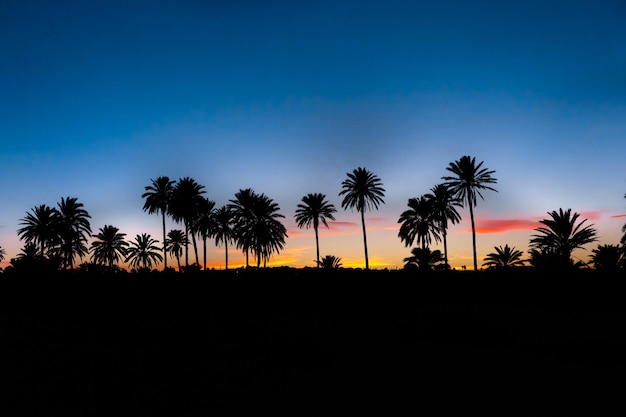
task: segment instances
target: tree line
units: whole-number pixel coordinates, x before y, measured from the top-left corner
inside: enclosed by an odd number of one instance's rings
[[[206,266],[207,242],[211,239],[225,248],[225,269],[228,269],[228,245],[242,251],[248,268],[252,257],[257,267],[265,266],[272,255],[282,250],[288,237],[279,205],[271,198],[250,188],[240,189],[228,203],[220,207],[206,197],[205,187],[188,176],[175,181],[166,176],[159,176],[143,188],[144,212],[161,216],[162,237],[160,241],[145,233],[137,234],[134,240],[126,241],[126,235],[113,225],[104,225],[96,234],[92,232],[89,213],[75,197],[62,198],[55,208],[44,204],[33,207],[21,221],[17,234],[25,243],[21,253],[10,261],[8,269],[21,269],[36,264],[50,270],[73,269],[75,260],[90,255],[91,261],[79,264],[84,269],[103,267],[116,270],[121,262],[128,263],[134,270],[150,270],[163,261],[163,270],[168,270],[168,255],[176,259],[178,270],[200,267],[199,247],[202,242],[204,270]],[[406,247],[417,246],[411,249],[411,256],[404,258],[405,267],[423,270],[448,269],[447,228],[463,220],[456,208],[468,208],[471,222],[474,270],[478,270],[474,209],[485,191],[498,191],[492,186],[497,183],[495,171],[487,169],[473,157],[466,155],[446,166],[448,174],[426,194],[408,200],[406,210],[400,214],[398,236]],[[533,267],[563,270],[582,267],[583,263],[573,261],[571,252],[597,240],[597,230],[577,213],[560,208],[547,214],[551,217],[542,220],[529,241],[529,260],[523,259],[523,252],[507,245],[498,247],[484,258],[483,268],[509,268],[525,266],[527,262]],[[369,261],[365,212],[376,210],[384,203],[385,191],[381,178],[365,168],[359,167],[348,173],[341,185],[342,209],[357,211],[360,215],[363,238],[365,270],[369,269]],[[304,195],[295,212],[294,218],[299,228],[314,229],[316,248],[316,268],[340,268],[342,259],[331,255],[320,258],[318,227],[336,219],[337,208],[320,191]],[[620,243],[600,245],[592,251],[592,263],[595,268],[609,270],[626,269],[626,223]],[[166,218],[170,218],[182,228],[166,230]],[[429,249],[432,242],[443,243],[443,252]],[[0,246],[0,261],[6,257],[6,251]],[[190,265],[190,245],[196,260]],[[94,239],[88,247],[89,237]],[[184,255],[184,267],[180,262]]]

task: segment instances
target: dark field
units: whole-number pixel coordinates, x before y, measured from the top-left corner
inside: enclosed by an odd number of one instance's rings
[[[314,270],[272,269],[265,271],[211,272],[186,275],[109,276],[66,275],[32,278],[0,278],[0,333],[2,349],[3,406],[19,411],[11,414],[62,415],[207,415],[207,411],[251,410],[255,412],[301,415],[311,410],[317,414],[349,414],[375,410],[386,415],[398,415],[397,410],[433,414],[468,413],[510,415],[512,411],[552,414],[589,407],[597,412],[611,404],[619,404],[618,415],[623,414],[626,341],[626,302],[623,277],[598,275],[591,272],[565,277],[547,277],[528,272],[501,274],[458,272],[429,275],[408,275],[401,271],[340,271],[324,274]]]

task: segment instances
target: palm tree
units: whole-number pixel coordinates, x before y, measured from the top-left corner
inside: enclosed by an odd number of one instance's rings
[[[160,176],[155,180],[151,180],[151,185],[145,186],[145,193],[143,193],[141,197],[146,199],[142,209],[150,214],[161,214],[162,218],[163,240],[163,248],[164,270],[167,269],[166,224],[166,215],[168,211],[168,207],[171,199],[174,181],[169,179],[167,176]]]
[[[0,262],[1,262],[5,259],[6,255],[6,250],[2,247],[0,245]]]
[[[88,253],[88,249],[86,245],[87,240],[87,236],[91,236],[91,229],[89,220],[91,217],[88,212],[84,209],[82,203],[78,203],[77,198],[71,197],[61,198],[61,202],[57,204],[58,208],[56,212],[56,222],[61,242],[60,254],[63,256],[65,267],[73,268],[73,261],[75,256],[81,258]]]
[[[494,247],[495,251],[496,252],[488,253],[484,260],[487,261],[481,265],[490,268],[506,268],[524,266],[524,261],[522,258],[523,252],[505,244],[505,248],[499,247]]]
[[[338,196],[346,195],[340,205],[345,209],[349,208],[357,210],[361,214],[361,218],[365,256],[365,269],[369,270],[366,230],[365,224],[364,213],[367,210],[378,209],[379,204],[385,204],[383,199],[385,190],[382,186],[382,182],[376,175],[364,168],[359,167],[351,173],[347,173],[348,178],[342,182],[342,190]]]
[[[31,208],[31,213],[27,213],[20,223],[23,227],[17,230],[19,237],[27,243],[35,243],[39,248],[39,252],[42,259],[45,255],[45,251],[46,247],[51,247],[57,240],[57,229],[56,225],[57,217],[57,213],[55,209],[44,204]]]
[[[204,265],[203,269],[206,270],[207,256],[207,239],[213,235],[215,227],[214,212],[215,202],[203,197],[199,206],[192,227],[194,233],[198,233],[203,242],[203,259]]]
[[[130,246],[127,251],[127,255],[125,261],[130,263],[130,265],[136,268],[141,267],[145,269],[151,269],[153,263],[161,262],[163,259],[160,253],[161,248],[157,245],[160,241],[153,239],[149,234],[143,233],[141,235],[137,234],[135,240],[130,242]]]
[[[445,265],[449,270],[447,247],[447,237],[448,221],[453,224],[460,222],[461,218],[455,207],[461,207],[462,205],[461,201],[457,199],[445,184],[438,184],[431,189],[431,193],[428,193],[424,196],[431,201],[433,206],[433,213],[434,219],[438,224],[443,239],[444,251],[444,259]]]
[[[192,230],[193,221],[196,217],[200,206],[201,205],[205,187],[199,184],[193,179],[189,177],[185,177],[178,180],[172,191],[172,196],[169,208],[169,213],[177,223],[183,223],[185,227],[185,233],[186,241],[189,242],[189,235]],[[199,265],[199,259],[196,241],[194,232],[191,236],[196,259],[196,264]],[[188,254],[188,242],[185,246],[185,265],[189,267]]]
[[[125,233],[119,233],[119,228],[109,225],[105,225],[103,228],[99,229],[99,234],[92,236],[98,240],[93,241],[91,245],[92,261],[98,264],[104,264],[110,267],[113,267],[115,263],[119,262],[126,254],[126,248],[129,244],[124,240],[126,235]]]
[[[279,219],[285,216],[279,213],[280,207],[270,198],[263,194],[259,194],[255,200],[252,209],[252,216],[251,220],[248,224],[248,229],[243,233],[248,235],[252,244],[250,248],[257,259],[257,268],[259,268],[262,260],[265,267],[274,250],[278,253],[283,249],[287,236],[286,229]]]
[[[626,223],[625,223],[622,228],[622,232],[624,232],[624,234],[621,239],[620,242],[624,247],[623,248],[626,257]],[[624,198],[626,198],[626,194],[625,193]]]
[[[613,272],[625,266],[626,262],[626,258],[621,247],[617,245],[604,244],[606,245],[600,245],[595,249],[592,250],[593,254],[591,258],[595,268],[597,270],[609,272]]]
[[[317,261],[318,267],[321,266],[323,269],[328,270],[332,270],[339,269],[342,267],[341,258],[333,255],[327,255],[322,258],[322,259]]]
[[[320,220],[328,229],[327,219],[335,221],[333,214],[337,211],[333,204],[329,203],[325,200],[326,196],[320,193],[310,193],[302,198],[302,203],[298,203],[295,215],[295,219],[299,228],[306,227],[307,229],[312,225],[315,233],[316,247],[316,264],[319,269],[320,263],[318,230]]]
[[[416,247],[411,250],[412,256],[408,257],[403,260],[406,264],[405,267],[412,266],[417,266],[419,270],[426,271],[430,271],[435,268],[444,261],[443,257],[440,250],[436,250],[432,251],[427,247]]]
[[[235,195],[235,199],[231,199],[227,207],[231,212],[234,218],[234,222],[233,226],[237,247],[242,249],[246,258],[246,267],[249,267],[249,252],[251,248],[251,236],[249,232],[249,225],[253,220],[254,216],[253,209],[255,202],[258,198],[258,195],[250,188],[245,189],[240,189]]]
[[[398,235],[405,244],[406,247],[412,246],[416,238],[422,248],[428,248],[433,238],[437,241],[441,240],[439,233],[439,223],[436,221],[433,202],[424,196],[417,198],[410,198],[407,205],[410,209],[403,212],[398,221],[401,225]]]
[[[475,158],[466,155],[461,157],[460,160],[450,163],[446,169],[455,175],[441,177],[445,181],[445,185],[453,193],[454,197],[467,204],[470,213],[472,232],[474,271],[478,269],[477,263],[476,246],[476,235],[473,208],[477,203],[477,195],[484,200],[481,190],[485,190],[498,191],[486,184],[495,184],[497,181],[492,175],[495,171],[482,168],[483,162],[476,165]]]
[[[181,271],[180,257],[182,256],[183,252],[183,248],[185,248],[187,244],[187,240],[185,234],[182,230],[178,229],[173,229],[168,232],[167,238],[167,242],[166,247],[168,248],[168,252],[176,258],[178,266],[178,271]]]
[[[585,226],[586,218],[576,225],[576,222],[579,217],[578,213],[571,213],[571,209],[564,210],[560,208],[558,213],[557,211],[548,212],[550,219],[544,219],[540,221],[545,227],[540,227],[534,230],[539,233],[531,236],[530,246],[534,249],[541,251],[546,249],[554,252],[558,258],[559,266],[564,267],[571,265],[571,255],[574,250],[580,248],[589,243],[596,241],[596,230],[591,223]]]
[[[225,246],[225,269],[228,270],[228,242],[234,239],[235,236],[233,228],[234,218],[232,210],[227,206],[223,206],[214,212],[215,227],[214,234],[216,245],[219,245],[222,241]]]

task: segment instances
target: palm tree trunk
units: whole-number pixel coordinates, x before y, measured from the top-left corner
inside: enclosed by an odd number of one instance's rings
[[[187,267],[189,266],[188,261],[188,243],[189,241],[188,236],[189,234],[188,229],[188,225],[186,221],[185,223],[185,266]]]
[[[162,218],[163,238],[163,252],[164,266],[164,270],[167,270],[167,262],[166,233],[165,212],[164,210],[162,213]]]
[[[228,270],[228,248],[227,239],[224,239],[225,247],[225,270]]]
[[[365,254],[365,269],[369,271],[368,252],[367,245],[366,230],[364,216],[364,212],[365,211],[361,210],[361,217],[363,233],[364,250]]]
[[[206,243],[207,239],[206,236],[203,236],[203,256],[204,270],[206,270],[206,260],[207,256]]]
[[[319,228],[315,227],[315,231],[316,247],[316,263],[318,270],[320,266],[320,255],[319,246],[318,233],[318,229]]]
[[[472,233],[473,255],[474,271],[478,271],[477,264],[476,243],[475,225],[473,211],[472,202],[470,198],[469,201],[469,206],[471,222]]]
[[[180,257],[177,253],[176,257],[178,265],[178,272],[182,271],[181,270]]]
[[[193,245],[196,261],[196,265],[200,266],[199,259],[198,251],[197,247],[197,243],[195,235],[195,233],[192,233],[192,239]]]

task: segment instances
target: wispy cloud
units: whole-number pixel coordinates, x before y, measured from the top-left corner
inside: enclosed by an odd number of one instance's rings
[[[516,219],[478,219],[476,222],[476,233],[504,233],[514,231],[534,230],[541,225],[538,220]],[[471,227],[467,230],[471,232]]]
[[[626,213],[622,214],[621,214],[610,216],[612,218],[621,218],[626,217]]]

